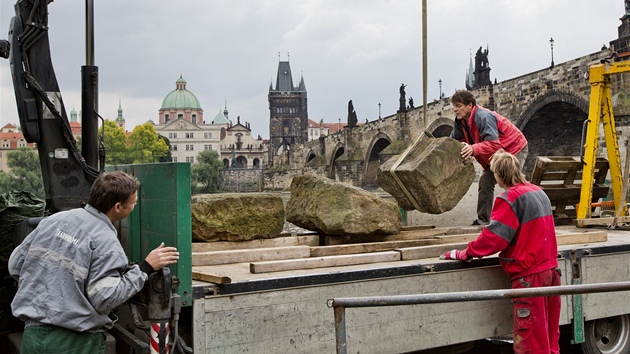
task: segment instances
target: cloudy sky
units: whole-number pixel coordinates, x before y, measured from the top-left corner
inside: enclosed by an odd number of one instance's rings
[[[268,138],[269,113],[267,97],[270,82],[274,84],[279,60],[289,60],[296,85],[303,74],[308,94],[309,117],[315,121],[336,122],[346,120],[348,100],[352,99],[360,122],[378,118],[380,102],[383,117],[395,113],[398,106],[398,88],[402,82],[418,107],[422,104],[422,1],[399,0],[144,0],[95,0],[95,63],[99,68],[99,111],[104,118],[115,119],[120,98],[128,130],[151,119],[156,121],[163,98],[173,89],[180,74],[187,82],[187,87],[200,100],[206,120],[211,120],[227,101],[230,119],[250,123],[253,134]],[[440,89],[448,96],[465,85],[465,75],[471,57],[480,46],[488,47],[492,80],[502,81],[550,66],[551,59],[550,38],[554,39],[553,60],[558,64],[596,51],[617,37],[617,28],[625,11],[624,0],[428,0],[428,57],[427,94],[429,101],[438,98]],[[57,0],[49,5],[49,32],[53,62],[66,108],[80,110],[80,71],[85,62],[85,0]],[[18,122],[8,60],[0,60],[0,126]],[[6,40],[15,0],[1,0],[0,5],[0,37]]]

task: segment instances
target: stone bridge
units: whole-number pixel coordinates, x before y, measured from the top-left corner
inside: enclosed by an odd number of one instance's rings
[[[589,68],[610,54],[606,48],[598,52],[511,79],[472,90],[480,105],[498,112],[512,121],[524,133],[529,143],[529,157],[525,167],[530,174],[535,156],[576,156],[580,154],[582,127],[588,115],[590,87],[588,79]],[[316,173],[339,181],[366,188],[375,188],[378,166],[391,157],[400,153],[427,130],[437,137],[448,136],[452,129],[455,115],[448,96],[427,104],[426,123],[423,114],[423,106],[378,119],[356,127],[346,126],[342,131],[305,144],[292,146],[290,152],[290,168],[280,171],[268,170],[265,179],[265,189],[286,189],[293,174]],[[623,78],[624,74],[613,78],[611,85],[616,123],[621,132],[627,124],[628,81]]]

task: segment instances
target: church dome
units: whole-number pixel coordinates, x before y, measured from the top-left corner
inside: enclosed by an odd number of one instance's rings
[[[199,101],[193,93],[186,89],[186,82],[180,74],[180,78],[176,82],[176,89],[167,94],[164,99],[160,110],[180,109],[186,109],[201,110],[201,106]]]

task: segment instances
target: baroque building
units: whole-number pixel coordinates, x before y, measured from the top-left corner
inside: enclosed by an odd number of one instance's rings
[[[186,80],[181,76],[176,82],[176,88],[166,95],[159,110],[159,123],[154,125],[157,134],[169,139],[171,154],[173,162],[187,162],[194,163],[199,152],[205,150],[212,150],[219,151],[219,145],[221,137],[221,130],[229,127],[231,123],[227,117],[227,106],[224,112],[220,112],[211,122],[206,123],[203,118],[203,110],[196,96],[190,91],[186,89]]]
[[[234,125],[230,125],[227,129],[223,129],[221,135],[221,150],[220,154],[225,168],[258,169],[267,165],[266,157],[267,153],[264,142],[262,138],[254,139],[251,135],[250,123],[241,124],[240,117],[237,117],[237,123]]]
[[[294,86],[290,65],[288,60],[279,62],[275,88],[270,82],[268,97],[270,113],[270,119],[269,132],[270,136],[269,143],[269,152],[268,167],[290,165],[288,152],[293,144],[303,144],[309,140],[308,133],[309,121],[308,123],[307,93],[303,77],[301,77],[298,85]]]

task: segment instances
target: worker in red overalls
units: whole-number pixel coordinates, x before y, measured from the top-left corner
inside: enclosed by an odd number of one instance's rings
[[[470,242],[465,250],[453,250],[442,255],[440,259],[456,259],[469,262],[473,257],[481,258],[500,251],[499,258],[502,268],[510,276],[513,289],[536,287],[557,286],[561,284],[561,277],[557,259],[557,246],[553,215],[550,202],[546,194],[537,186],[526,181],[521,171],[521,167],[516,157],[506,152],[498,152],[492,157],[490,168],[500,187],[506,190],[494,202],[490,224],[484,227],[477,239]],[[513,299],[514,309],[514,352],[518,354],[522,353],[535,354],[559,353],[559,322],[561,307],[561,296],[548,296],[546,297],[518,298]]]

